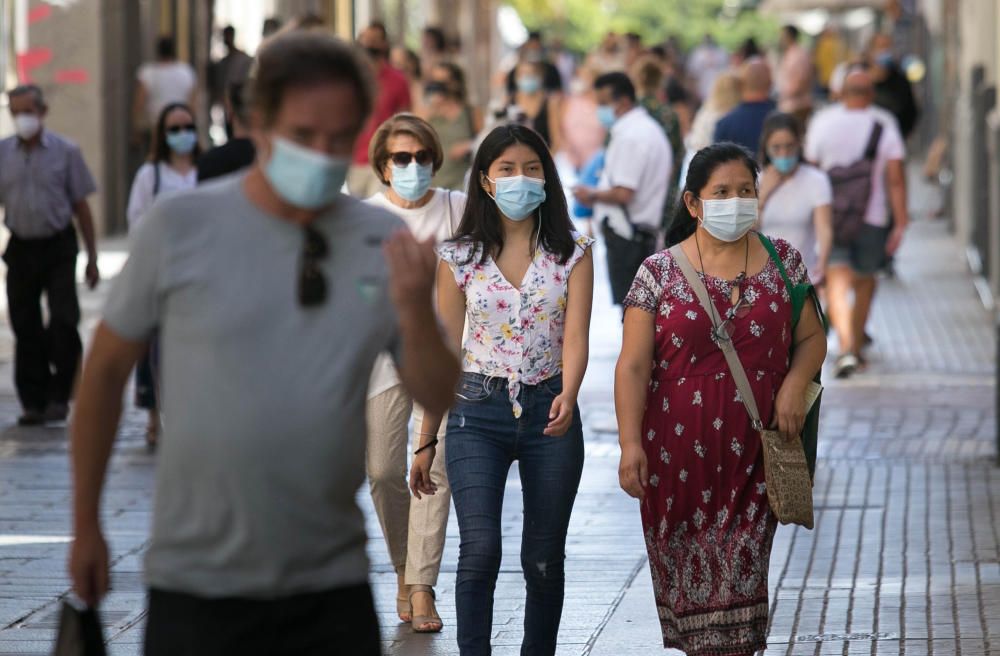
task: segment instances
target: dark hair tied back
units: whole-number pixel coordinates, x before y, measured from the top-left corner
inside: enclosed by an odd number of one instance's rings
[[[702,149],[695,154],[689,166],[682,194],[666,235],[666,244],[668,248],[689,238],[697,230],[697,218],[691,215],[683,198],[685,192],[690,192],[699,197],[715,170],[726,163],[741,162],[751,174],[756,184],[760,169],[752,154],[743,146],[730,142],[721,142]]]

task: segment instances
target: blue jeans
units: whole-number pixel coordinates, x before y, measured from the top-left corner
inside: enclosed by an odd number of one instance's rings
[[[560,375],[536,385],[522,385],[519,400],[524,408],[520,418],[514,418],[505,380],[464,373],[448,420],[446,464],[460,531],[460,549],[456,582],[457,638],[462,656],[485,656],[490,655],[494,593],[501,560],[501,512],[507,476],[512,462],[518,460],[524,507],[521,552],[521,562],[527,588],[522,656],[549,656],[554,655],[564,596],[564,565],[567,530],[582,471],[584,456],[581,419],[577,407],[568,433],[559,437],[543,435],[553,400],[563,389]]]

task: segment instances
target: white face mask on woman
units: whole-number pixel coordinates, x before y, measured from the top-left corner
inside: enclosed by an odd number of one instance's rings
[[[700,220],[703,227],[710,235],[723,242],[735,242],[747,234],[757,222],[758,216],[758,199],[734,197],[720,200],[712,200],[701,199],[703,206],[703,216]]]

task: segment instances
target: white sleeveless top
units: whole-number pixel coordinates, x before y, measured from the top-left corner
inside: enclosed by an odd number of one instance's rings
[[[575,251],[566,263],[560,263],[557,256],[542,249],[537,251],[518,289],[505,278],[491,256],[482,261],[480,245],[467,240],[448,242],[438,247],[438,254],[452,269],[456,282],[465,295],[467,312],[466,336],[463,346],[463,371],[506,379],[514,417],[520,417],[523,409],[517,399],[521,384],[534,385],[561,373],[563,341],[569,277],[573,268],[595,241],[574,231]]]

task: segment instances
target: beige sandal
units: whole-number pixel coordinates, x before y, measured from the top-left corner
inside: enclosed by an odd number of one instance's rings
[[[412,619],[412,608],[410,600],[407,598],[402,598],[396,597],[396,612],[401,622],[406,623],[411,623]]]
[[[435,608],[435,614],[431,616],[413,616],[411,622],[414,633],[439,633],[443,628],[443,623]],[[432,587],[428,585],[413,585],[411,588],[409,601],[412,609],[412,596],[417,593],[421,592],[425,592],[429,593],[434,601],[436,601],[436,595]]]

